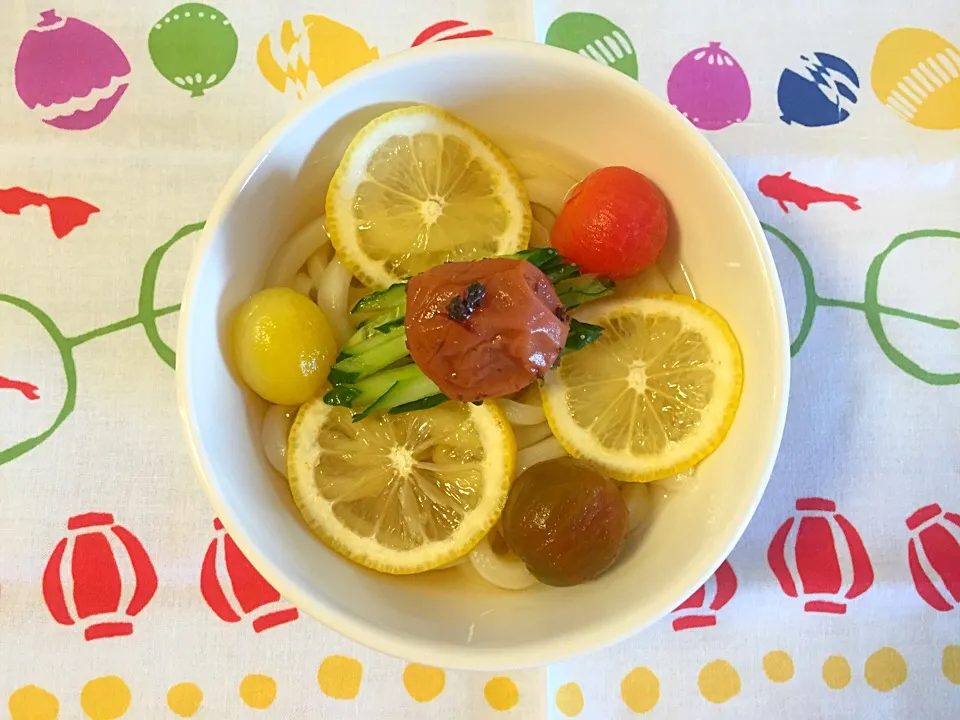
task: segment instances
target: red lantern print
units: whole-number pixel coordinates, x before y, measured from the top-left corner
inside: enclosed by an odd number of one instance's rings
[[[729,561],[725,560],[711,577],[696,591],[672,612],[676,616],[671,623],[674,631],[714,626],[716,622],[716,612],[726,606],[737,591],[737,578]]]
[[[419,34],[412,43],[412,48],[426,43],[443,41],[491,36],[493,33],[490,29],[470,27],[467,22],[460,20],[444,20],[436,23],[428,27]]]
[[[946,612],[960,605],[960,514],[943,511],[939,505],[931,504],[917,510],[905,522],[912,535],[908,544],[908,559],[910,570],[917,592],[930,606],[939,611]]]
[[[805,600],[804,611],[811,612],[845,614],[848,601],[862,594],[873,584],[874,574],[869,557],[858,532],[844,516],[836,512],[835,502],[820,498],[803,498],[796,501],[797,515],[788,519],[777,531],[768,549],[768,562],[783,591],[790,597],[801,597]]]
[[[86,641],[103,638],[130,635],[133,631],[132,618],[139,614],[152,598],[157,588],[157,576],[152,562],[138,539],[123,526],[116,524],[111,514],[91,512],[70,518],[67,525],[68,533],[56,546],[46,566],[42,581],[43,596],[50,613],[57,622],[64,625],[82,625]]]
[[[218,617],[226,622],[235,623],[252,616],[252,627],[256,633],[296,620],[299,616],[298,610],[285,602],[274,588],[249,562],[223,527],[219,519],[214,519],[214,525],[217,535],[209,545],[203,561],[200,578],[200,589],[205,601]]]

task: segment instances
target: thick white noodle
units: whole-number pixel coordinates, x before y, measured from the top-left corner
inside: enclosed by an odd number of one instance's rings
[[[537,425],[546,421],[542,406],[522,403],[506,398],[499,399],[500,406],[506,416],[508,421],[513,425]]]
[[[517,477],[527,469],[542,462],[567,456],[568,454],[560,444],[555,437],[552,436],[540,442],[521,450],[517,453],[515,473]]]
[[[298,272],[294,277],[291,283],[291,287],[297,292],[311,298],[314,291],[314,286],[310,278],[306,273]]]
[[[470,562],[478,574],[487,581],[501,588],[509,590],[522,590],[528,588],[538,582],[527,569],[523,562],[513,554],[499,555],[495,553],[490,543],[488,533],[480,542],[469,555]]]
[[[550,233],[548,229],[538,221],[534,220],[532,224],[531,234],[529,243],[529,247],[534,248],[541,248],[550,247]]]
[[[532,214],[535,221],[540,223],[549,233],[555,223],[556,217],[550,210],[536,203],[532,203],[531,208]]]
[[[297,271],[301,269],[313,253],[330,242],[326,229],[325,216],[321,216],[309,223],[282,245],[275,255],[267,272],[264,287],[290,286]]]
[[[559,214],[568,193],[573,185],[561,180],[538,177],[524,180],[530,201],[543,206],[549,210],[555,215]]]
[[[649,488],[646,483],[632,482],[621,482],[619,485],[622,497],[629,511],[629,519],[628,532],[632,532],[642,526],[647,524],[652,513],[654,501]]]
[[[529,447],[551,436],[552,432],[548,424],[546,422],[535,425],[521,426],[517,426],[513,428],[517,446],[519,450]]]
[[[287,477],[287,468],[286,455],[288,436],[298,410],[296,406],[273,405],[267,411],[264,416],[261,435],[264,453],[269,462],[282,476]]]
[[[352,333],[352,327],[349,320],[348,296],[352,274],[342,265],[338,259],[334,259],[324,270],[317,288],[317,303],[331,324],[337,336],[338,344],[342,344]]]
[[[671,495],[686,491],[695,486],[697,482],[697,477],[694,469],[690,469],[667,478],[650,483],[655,489]]]
[[[326,251],[333,246],[324,246],[313,253],[308,259],[306,265],[307,271],[314,288],[318,288],[321,281],[323,272],[326,268],[330,261],[330,254]]]

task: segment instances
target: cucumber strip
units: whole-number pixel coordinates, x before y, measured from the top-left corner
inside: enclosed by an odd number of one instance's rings
[[[401,414],[401,413],[427,409],[437,406],[449,400],[447,396],[440,393],[394,407],[387,411],[391,414]]]
[[[372,293],[358,300],[352,309],[351,314],[355,313],[382,312],[406,303],[406,283],[396,283],[383,290]]]
[[[372,413],[380,409],[387,402],[390,395],[399,385],[396,381],[382,396],[362,411],[354,415],[352,419],[354,423],[358,422],[369,416]]]
[[[570,329],[567,340],[564,347],[560,353],[560,358],[571,352],[579,350],[596,341],[601,335],[603,331],[602,327],[582,322],[572,317]]]
[[[613,281],[605,278],[601,278],[595,275],[587,275],[562,281],[555,286],[561,303],[569,310],[589,301],[595,300],[613,293],[615,288]]]
[[[348,358],[361,356],[391,341],[396,337],[396,333],[391,334],[389,331],[382,333],[374,330],[369,338],[351,347],[345,346],[337,357],[335,367]],[[405,329],[401,327],[400,330],[405,333]]]
[[[405,323],[405,316],[403,316],[379,325],[375,328],[378,333],[385,334],[389,333],[398,327],[403,327]]]
[[[348,339],[344,346],[345,349],[365,340],[372,336],[376,330],[376,328],[405,315],[405,305],[392,308],[385,312],[360,321],[358,325],[359,329]],[[356,316],[350,319],[357,320]]]
[[[525,260],[530,263],[541,269],[550,262],[558,257],[558,252],[552,248],[536,248],[524,250],[504,257]]]
[[[355,399],[361,395],[362,391],[358,388],[351,386],[335,386],[324,395],[323,400],[325,404],[333,406],[341,406],[350,407]]]
[[[373,374],[409,354],[406,345],[405,329],[399,326],[386,336],[388,340],[361,355],[350,356],[336,363],[331,369],[328,379],[333,385],[341,385],[352,384]]]

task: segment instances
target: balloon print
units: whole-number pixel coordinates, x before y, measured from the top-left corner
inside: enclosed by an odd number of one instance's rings
[[[257,50],[257,63],[265,79],[279,92],[284,93],[292,89],[298,98],[303,98],[315,88],[324,87],[351,71],[379,58],[378,48],[370,46],[357,30],[326,17],[315,15],[304,15],[302,25],[296,26],[289,20],[284,20],[277,41],[268,34],[263,36]]]
[[[492,30],[481,28],[471,28],[467,22],[459,20],[444,20],[436,23],[426,28],[416,37],[411,46],[415,47],[426,43],[469,38],[485,37],[493,35]]]
[[[796,123],[809,128],[839,124],[849,117],[852,106],[856,103],[860,82],[857,73],[847,62],[836,56],[818,51],[811,56],[801,55],[800,60],[804,65],[797,70],[786,68],[781,75],[778,87],[778,100],[781,113],[781,120],[787,124]]]
[[[16,90],[23,104],[38,113],[44,123],[63,130],[88,130],[102,123],[112,112],[128,87],[130,67],[127,57],[113,39],[100,29],[76,18],[61,19],[52,8],[41,13],[41,21],[24,35],[19,48],[14,71]]]
[[[667,93],[669,102],[698,128],[706,130],[719,130],[746,119],[751,107],[751,94],[748,79],[738,62],[715,41],[687,53],[673,68],[667,82]]]
[[[42,581],[43,598],[52,617],[62,625],[83,627],[86,641],[133,634],[133,620],[149,603],[157,589],[157,576],[152,562],[139,540],[126,528],[116,523],[112,514],[92,512],[70,518],[67,525],[68,533],[56,546],[45,568]]]
[[[960,129],[960,49],[933,31],[914,28],[900,28],[887,34],[877,46],[871,70],[871,86],[878,99],[906,121],[920,128],[939,130]]]
[[[617,70],[634,79],[638,79],[638,63],[635,49],[630,39],[624,30],[603,16],[591,13],[571,12],[558,17],[551,25],[546,33],[545,44],[569,50]]]
[[[870,588],[874,580],[873,567],[858,531],[844,516],[836,512],[835,503],[827,499],[811,497],[798,499],[795,505],[797,514],[785,521],[777,531],[768,548],[768,562],[784,593],[790,597],[803,599],[805,612],[845,614],[848,601],[861,595]]]
[[[230,623],[236,623],[249,618],[253,630],[257,633],[299,619],[298,610],[285,602],[273,587],[246,558],[218,519],[214,519],[214,525],[217,535],[209,545],[202,564],[200,579],[201,594],[208,605],[221,620]]]
[[[911,536],[908,545],[908,563],[917,593],[934,609],[943,612],[949,611],[960,605],[960,513],[946,512],[937,504],[931,504],[917,510],[905,521]]]
[[[715,573],[696,591],[673,611],[674,618],[672,624],[674,631],[715,626],[717,621],[716,613],[728,604],[735,594],[738,586],[736,574],[729,562],[725,559]]]
[[[201,3],[189,3],[175,7],[153,26],[148,37],[148,50],[155,67],[166,80],[191,93],[191,97],[200,97],[207,90],[223,81],[234,65],[238,49],[238,37],[230,21],[217,9]]]

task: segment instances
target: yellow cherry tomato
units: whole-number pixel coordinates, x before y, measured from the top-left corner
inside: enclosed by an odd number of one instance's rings
[[[336,359],[337,347],[331,325],[319,307],[308,298],[289,288],[270,288],[257,293],[244,302],[235,313],[232,326],[231,343],[237,368],[242,379],[257,394],[272,403],[283,405],[299,405],[317,392],[327,377],[331,363]]]

